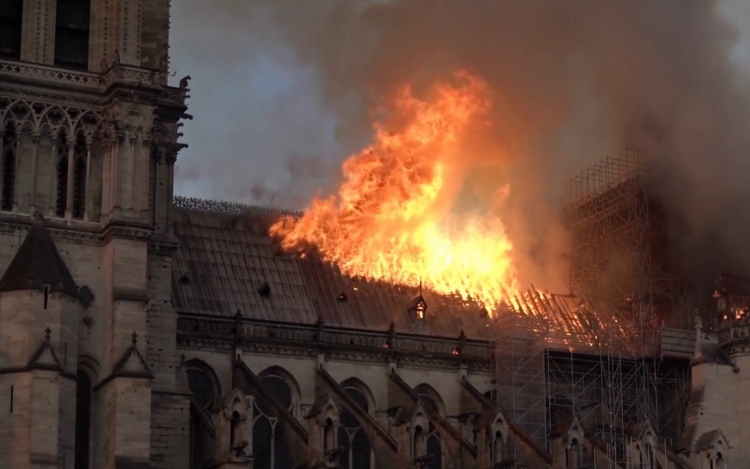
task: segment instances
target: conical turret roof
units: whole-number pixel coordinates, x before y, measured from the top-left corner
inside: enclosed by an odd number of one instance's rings
[[[63,293],[78,299],[78,289],[71,275],[56,246],[51,238],[42,218],[38,217],[34,222],[31,228],[0,281],[0,292],[32,290],[43,291],[45,284],[49,286],[49,291]]]

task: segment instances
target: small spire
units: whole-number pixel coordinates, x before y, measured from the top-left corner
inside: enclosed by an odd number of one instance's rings
[[[48,327],[44,330],[45,334],[45,340],[50,340],[51,336],[51,329]]]
[[[137,337],[138,337],[136,332],[134,331],[132,334],[132,338],[131,342],[134,347],[137,343]]]

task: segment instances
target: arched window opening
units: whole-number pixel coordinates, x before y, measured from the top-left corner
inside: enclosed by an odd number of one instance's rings
[[[436,432],[432,431],[427,439],[426,449],[426,453],[430,458],[426,468],[430,469],[442,469],[442,451],[441,442],[439,436]]]
[[[23,0],[3,0],[0,4],[0,58],[15,60],[20,60],[21,54],[22,22],[23,18]]]
[[[90,0],[57,0],[55,48],[55,65],[57,66],[84,70],[88,69],[89,49],[90,7]]]
[[[339,445],[342,449],[339,459],[340,466],[344,469],[369,469],[371,466],[371,447],[370,442],[363,429],[356,418],[347,408],[342,406],[339,415],[340,426],[338,432],[338,441]],[[361,408],[366,412],[369,412],[369,405],[368,400],[364,392],[359,388],[344,381],[342,387],[348,396]]]
[[[431,457],[426,467],[429,469],[442,469],[442,448],[439,433],[430,419],[428,436],[426,442],[426,454]],[[415,391],[424,405],[440,415],[441,407],[436,399],[434,391],[428,385],[420,385],[415,388]]]
[[[189,468],[192,469],[204,469],[204,453],[199,436],[203,430],[201,420],[194,413],[191,408],[190,427],[190,439],[189,446],[190,455]]]
[[[77,375],[76,390],[76,415],[75,438],[75,456],[74,465],[75,469],[89,469],[89,452],[90,434],[92,385],[90,379],[86,373],[82,371],[78,371]]]
[[[193,397],[200,407],[210,412],[217,401],[220,392],[219,385],[213,371],[209,366],[198,360],[191,360],[186,363],[186,371],[189,388],[193,395]]]
[[[86,193],[87,153],[87,147],[84,136],[80,135],[76,144],[75,151],[73,189],[73,211],[72,215],[74,219],[80,219],[84,218]]]
[[[85,208],[87,149],[85,138],[83,135],[79,134],[76,138],[73,150],[73,166],[72,217],[75,219],[82,219],[84,214]],[[69,155],[67,137],[62,133],[58,139],[58,149],[56,207],[56,215],[63,218],[67,209],[68,183],[69,182],[68,173],[70,166],[68,160]]]
[[[195,412],[207,413],[211,412],[221,394],[220,386],[217,378],[211,367],[199,360],[194,359],[188,361],[185,366],[188,383],[194,401],[201,410],[195,410],[191,405],[190,428],[190,469],[203,469],[205,457],[211,449],[203,447],[204,441],[201,435],[205,430],[202,425],[202,419]]]
[[[726,469],[726,466],[722,453],[717,453],[716,460],[716,466],[715,464],[716,469]]]
[[[65,213],[67,196],[68,166],[68,158],[67,137],[63,132],[58,136],[57,145],[57,153],[58,157],[56,171],[57,176],[56,195],[56,215],[59,217],[64,217]]]
[[[640,464],[641,468],[646,469],[654,469],[654,465],[652,448],[650,444],[646,444],[644,448],[640,454]]]
[[[500,431],[496,431],[492,442],[491,449],[491,458],[493,463],[500,463],[504,461],[504,443],[502,434]]]
[[[420,398],[424,404],[432,410],[440,415],[444,415],[444,407],[438,393],[430,386],[426,384],[421,384],[414,389],[416,393]]]
[[[17,151],[18,141],[13,125],[8,125],[3,136],[2,155],[2,192],[0,195],[0,210],[8,211],[12,210],[14,202],[15,194]]]
[[[285,435],[279,418],[273,408],[266,400],[259,396],[255,396],[253,414],[255,422],[253,426],[253,453],[255,467],[259,467],[271,469],[292,469],[292,463]],[[288,409],[292,408],[293,400],[291,387],[283,377],[273,372],[261,375],[261,383],[278,401]]]

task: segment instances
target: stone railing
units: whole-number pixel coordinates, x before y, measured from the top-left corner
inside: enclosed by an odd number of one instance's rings
[[[239,339],[257,343],[286,343],[290,345],[313,346],[332,348],[355,348],[363,351],[414,354],[436,357],[440,356],[485,361],[490,361],[494,348],[492,342],[459,338],[439,337],[400,333],[393,331],[369,331],[325,326],[321,324],[302,324],[265,321],[243,318],[215,317],[203,315],[181,314],[178,319],[178,335],[191,335],[230,342]]]
[[[179,88],[167,86],[167,72],[120,64],[114,64],[101,73],[63,69],[46,65],[5,60],[0,60],[0,76],[16,77],[22,79],[45,81],[57,84],[65,84],[92,90],[103,90],[116,83],[128,83],[161,88],[159,100],[184,104],[188,91],[186,87]]]
[[[94,73],[82,71],[68,70],[61,69],[45,65],[4,60],[0,60],[0,75],[12,76],[24,79],[32,79],[67,84],[95,89],[100,86],[100,76]]]
[[[722,324],[716,334],[718,342],[721,346],[741,342],[750,343],[750,318],[747,317],[733,322],[727,321]]]
[[[127,65],[121,64],[113,64],[103,75],[103,85],[106,87],[116,82],[126,82],[139,83],[158,86],[166,84],[167,78],[167,74],[164,72]]]

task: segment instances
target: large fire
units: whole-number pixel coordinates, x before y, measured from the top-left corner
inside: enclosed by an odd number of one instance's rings
[[[512,246],[501,219],[494,215],[464,215],[452,213],[456,185],[447,183],[456,179],[461,158],[472,158],[461,150],[472,129],[485,124],[491,103],[486,83],[479,78],[460,71],[453,83],[438,83],[433,86],[428,99],[418,99],[409,86],[404,87],[386,102],[384,116],[374,124],[374,141],[369,147],[347,159],[343,165],[344,180],[337,195],[322,199],[316,198],[300,218],[285,218],[271,228],[272,234],[281,238],[284,249],[304,249],[305,245],[314,244],[323,258],[338,265],[344,274],[405,285],[421,285],[443,294],[456,294],[479,301],[490,309],[502,301],[511,299],[517,290],[516,272],[511,259]]]

